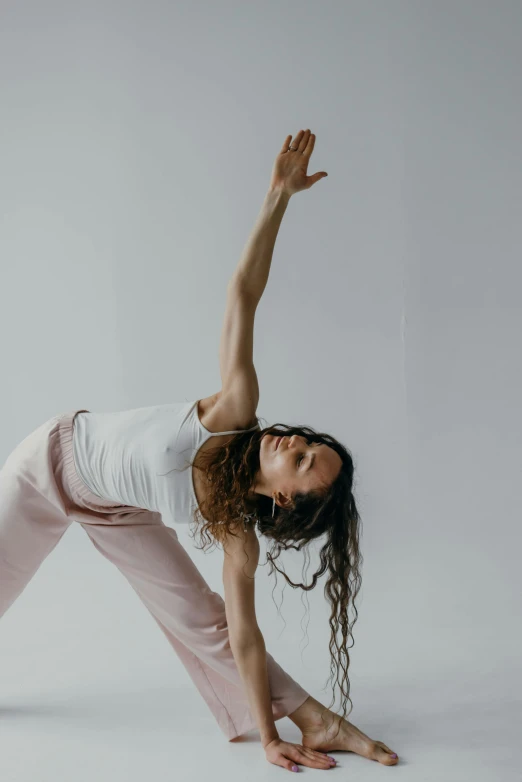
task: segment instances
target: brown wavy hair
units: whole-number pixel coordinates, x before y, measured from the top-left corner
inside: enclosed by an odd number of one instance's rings
[[[198,548],[204,550],[213,545],[221,545],[228,534],[236,536],[237,522],[253,521],[261,534],[272,542],[266,555],[270,565],[269,575],[275,571],[281,574],[292,587],[308,591],[314,588],[322,575],[328,571],[324,592],[331,606],[329,621],[331,632],[329,647],[331,658],[329,682],[332,679],[333,699],[327,709],[335,703],[335,684],[340,685],[342,718],[347,716],[347,700],[353,706],[350,696],[348,640],[353,640],[352,630],[358,616],[355,600],[361,586],[361,567],[363,559],[359,544],[361,521],[353,495],[354,463],[350,451],[332,436],[303,425],[291,426],[277,422],[272,426],[234,435],[225,443],[204,451],[199,456],[202,467],[189,463],[186,468],[200,469],[206,477],[206,499],[194,510],[194,520],[202,544]],[[295,434],[302,436],[310,443],[323,443],[335,450],[342,460],[341,472],[330,486],[320,491],[294,493],[291,508],[282,508],[276,504],[275,514],[272,518],[272,498],[259,494],[248,496],[260,467],[259,455],[261,439],[266,434],[289,436]],[[317,538],[325,538],[319,553],[320,566],[308,584],[294,582],[275,564],[282,551],[292,549],[299,551]],[[351,623],[348,616],[350,599],[352,604],[354,617]]]

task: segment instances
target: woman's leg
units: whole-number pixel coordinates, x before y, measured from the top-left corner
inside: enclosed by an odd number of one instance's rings
[[[122,572],[147,608],[176,652],[229,741],[256,727],[230,646],[224,601],[219,594],[211,590],[187,552],[179,541],[176,531],[164,524],[159,513],[142,512],[127,520],[125,524],[81,524],[96,548]],[[267,652],[267,661],[274,719],[278,720],[296,710],[308,698],[308,694]]]
[[[25,460],[20,469],[15,469],[15,460],[12,454],[8,468],[4,466],[0,472],[0,617],[3,615],[25,588],[44,560],[55,547],[69,526],[71,521],[60,507],[60,501],[56,497],[54,485],[49,478],[50,496],[46,496],[39,487],[39,482],[46,479],[41,472],[37,478],[33,469],[38,462]]]

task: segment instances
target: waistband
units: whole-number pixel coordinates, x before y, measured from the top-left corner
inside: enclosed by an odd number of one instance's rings
[[[114,509],[136,511],[135,507],[123,505],[101,498],[90,490],[77,471],[74,459],[73,445],[74,419],[80,412],[91,412],[85,409],[81,409],[65,413],[58,416],[59,438],[63,467],[64,487],[74,502],[89,509],[107,511]]]

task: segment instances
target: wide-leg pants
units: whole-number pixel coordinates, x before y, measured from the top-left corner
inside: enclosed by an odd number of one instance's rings
[[[10,607],[27,585],[45,558],[54,548],[71,523],[79,522],[96,548],[121,571],[152,615],[177,654],[228,740],[257,727],[230,647],[224,601],[219,594],[211,590],[178,538],[176,531],[163,523],[160,513],[103,501],[89,490],[75,469],[72,446],[74,417],[80,410],[54,416],[29,434],[8,457],[0,471],[0,617]],[[267,663],[274,721],[294,712],[309,695],[267,652]]]

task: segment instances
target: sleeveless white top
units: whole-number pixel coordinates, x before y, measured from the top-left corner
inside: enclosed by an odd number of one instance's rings
[[[203,426],[197,416],[197,400],[192,402],[177,402],[108,413],[82,412],[75,416],[73,435],[73,456],[77,472],[90,491],[101,499],[161,513],[163,522],[169,527],[177,523],[189,524],[193,519],[194,508],[198,505],[193,482],[192,467],[188,466],[204,443],[212,436],[249,432],[259,428],[259,423],[249,429],[212,433]]]

